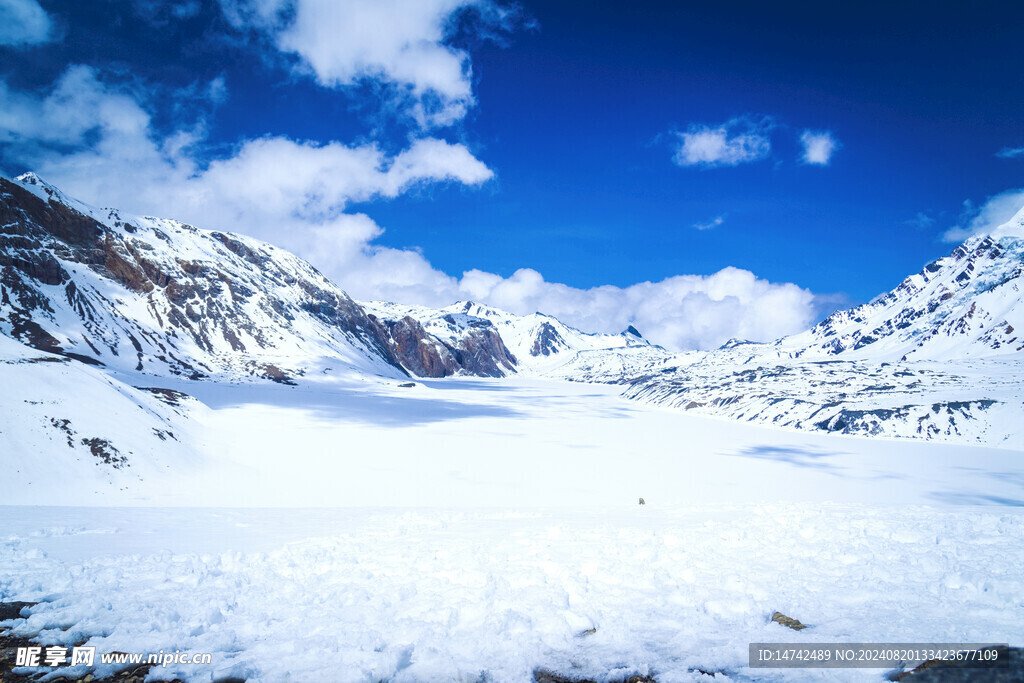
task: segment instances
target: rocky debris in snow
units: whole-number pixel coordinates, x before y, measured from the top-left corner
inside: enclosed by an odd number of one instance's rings
[[[794,630],[802,630],[807,628],[807,626],[803,624],[798,620],[791,618],[777,611],[771,615],[771,621]]]
[[[69,447],[73,448],[75,444],[74,441],[75,431],[70,426],[70,419],[60,419],[51,417],[50,422],[53,427],[58,429],[64,433]]]
[[[81,439],[81,444],[87,446],[94,457],[98,458],[103,464],[109,465],[116,469],[120,469],[129,466],[128,458],[107,440],[96,437],[87,439],[85,438]]]
[[[25,608],[29,608],[37,604],[37,602],[11,601],[13,602],[0,602],[0,621],[23,618],[22,612]]]
[[[134,387],[137,389],[148,392],[165,404],[172,406],[179,406],[183,400],[191,399],[192,397],[182,392],[170,389],[155,387]]]

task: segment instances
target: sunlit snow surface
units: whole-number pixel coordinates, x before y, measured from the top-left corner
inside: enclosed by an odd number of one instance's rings
[[[153,451],[132,452],[129,466],[115,471],[81,456],[57,461],[63,433],[54,429],[55,446],[36,460],[0,452],[6,502],[27,506],[0,507],[0,600],[40,601],[15,632],[50,643],[87,641],[101,652],[211,651],[214,665],[153,668],[150,676],[205,681],[230,675],[256,680],[530,681],[535,667],[604,681],[647,672],[662,682],[700,679],[696,669],[724,672],[733,680],[796,679],[881,680],[882,670],[754,671],[745,668],[750,641],[1024,642],[1024,454],[1017,450],[839,436],[760,427],[654,407],[618,397],[616,387],[533,379],[419,381],[403,388],[398,380],[312,377],[297,386],[160,382],[197,396],[172,410],[124,387],[145,386],[145,377],[103,374],[62,362],[30,364],[37,379],[17,397],[4,397],[5,430],[46,418],[61,406],[62,372],[93,398],[76,402],[75,425],[89,435],[118,427],[117,400],[141,400],[154,423],[139,426],[139,440],[156,425],[186,433],[194,450],[180,456],[174,442],[151,440]],[[775,609],[813,626],[797,634],[769,621]],[[31,504],[129,507],[27,507]]]
[[[15,632],[65,644],[86,639],[101,652],[175,650],[215,653],[213,666],[170,666],[153,672],[204,682],[225,674],[267,681],[528,681],[535,666],[599,680],[651,672],[661,681],[701,680],[695,669],[724,672],[733,680],[881,680],[881,670],[766,671],[746,669],[749,641],[1023,642],[1024,636],[1024,517],[1004,509],[876,508],[796,504],[664,508],[654,503],[644,506],[608,506],[587,510],[464,511],[352,509],[260,510],[8,508],[1,512],[6,535],[0,542],[1,588],[6,597],[43,601]],[[798,634],[768,620],[776,608],[812,626]]]

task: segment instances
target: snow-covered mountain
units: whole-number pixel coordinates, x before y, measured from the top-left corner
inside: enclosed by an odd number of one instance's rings
[[[778,344],[779,351],[788,351],[795,358],[816,358],[871,359],[877,361],[914,360],[947,360],[999,356],[1020,356],[1024,345],[1024,215],[1024,209],[994,235],[973,237],[955,249],[949,256],[936,260],[902,282],[899,286],[864,305],[833,314],[807,332],[787,338]]]
[[[438,310],[374,302],[364,309],[308,263],[281,249],[245,236],[201,229],[172,220],[128,215],[114,209],[97,209],[70,198],[31,173],[12,181],[0,181],[0,332],[34,348],[121,370],[202,378],[234,379],[259,377],[287,383],[304,374],[322,372],[441,377],[459,374],[495,377],[559,365],[579,351],[649,346],[634,329],[621,335],[587,335],[544,315],[517,316],[469,302]]]
[[[992,234],[974,237],[868,304],[833,314],[808,331],[768,344],[730,343],[715,351],[681,354],[661,367],[649,367],[631,382],[624,395],[635,399],[724,417],[788,427],[854,434],[973,442],[1024,448],[1024,296],[1024,210]]]
[[[173,220],[125,215],[114,209],[95,209],[67,197],[30,173],[14,181],[0,180],[0,332],[42,351],[49,351],[120,370],[197,378],[237,378],[255,376],[284,382],[324,364],[363,372],[399,376],[404,373],[386,334],[355,302],[307,263],[276,247],[239,235],[203,230]]]

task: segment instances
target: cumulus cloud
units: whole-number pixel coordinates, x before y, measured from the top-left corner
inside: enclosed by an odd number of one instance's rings
[[[625,287],[607,285],[583,289],[545,280],[541,273],[529,268],[521,268],[508,277],[474,269],[454,278],[434,269],[419,252],[367,246],[360,254],[344,248],[332,250],[334,261],[328,269],[351,295],[360,300],[387,300],[441,307],[458,300],[474,300],[522,315],[540,311],[587,332],[617,333],[633,324],[651,341],[675,350],[715,348],[731,338],[768,341],[808,328],[823,305],[812,292],[789,283],[770,283],[745,270],[729,267],[709,276],[691,275],[674,276],[658,282],[644,282]]]
[[[271,136],[241,143],[232,156],[200,166],[191,152],[201,141],[203,126],[183,129],[161,139],[151,130],[150,117],[135,98],[103,83],[91,67],[73,66],[58,80],[49,94],[42,96],[15,92],[0,82],[0,140],[9,159],[13,158],[87,201],[118,206],[126,210],[172,216],[189,221],[235,228],[269,239],[293,220],[310,224],[329,220],[342,213],[349,202],[396,196],[418,183],[451,182],[478,186],[494,174],[463,145],[432,138],[418,139],[392,158],[373,144],[351,146],[335,141],[324,144]],[[221,97],[215,82],[207,90],[210,98]]]
[[[1019,224],[1002,231],[998,230],[1009,222],[1024,208],[1024,189],[1012,189],[990,197],[980,207],[976,207],[972,202],[966,201],[958,224],[948,229],[942,236],[943,240],[950,242],[959,242],[976,235],[989,234],[999,234],[1010,231],[1020,234],[1022,230]]]
[[[36,0],[0,0],[0,45],[7,45],[20,47],[47,42],[52,39],[53,27],[51,19]]]
[[[679,145],[674,157],[675,163],[681,166],[702,166],[707,167],[730,166],[757,161],[767,157],[770,153],[771,147],[768,134],[771,127],[771,120],[766,118],[758,121],[745,117],[737,117],[717,126],[691,124],[687,131],[677,134]]]
[[[300,70],[310,73],[322,86],[334,88],[352,86],[369,79],[390,85],[394,96],[422,127],[447,126],[463,118],[475,102],[472,90],[472,74],[469,54],[447,43],[457,11],[473,7],[489,26],[502,25],[513,13],[487,0],[348,0],[342,3],[331,0],[220,0],[224,14],[236,28],[251,30],[267,37],[279,51],[297,56]]]
[[[724,223],[724,215],[720,215],[710,221],[703,223],[697,223],[693,224],[693,228],[700,231],[716,228]]]
[[[800,136],[800,140],[803,147],[802,161],[810,165],[828,165],[832,155],[839,146],[838,142],[830,132],[805,130]]]
[[[728,268],[708,276],[686,275],[624,287],[606,286],[582,289],[547,281],[539,272],[525,267],[508,277],[473,269],[456,278],[436,269],[420,251],[376,245],[383,230],[367,215],[345,211],[352,202],[398,195],[419,183],[451,182],[474,186],[487,181],[493,173],[464,146],[429,137],[411,141],[405,150],[390,156],[373,144],[347,145],[269,137],[241,142],[231,156],[201,165],[195,151],[202,146],[203,126],[195,125],[161,137],[154,131],[148,114],[135,96],[104,83],[95,69],[79,66],[69,68],[47,94],[15,92],[0,82],[0,142],[6,160],[16,159],[21,167],[4,169],[8,174],[33,169],[68,193],[95,205],[119,207],[131,212],[178,218],[202,227],[240,232],[271,241],[309,260],[354,297],[441,306],[463,299],[473,299],[523,314],[542,310],[586,331],[618,332],[632,323],[653,341],[674,349],[715,347],[731,337],[768,340],[804,329],[813,321],[818,307],[813,293],[792,284],[767,282],[742,269]]]
[[[1024,157],[1024,147],[1010,148],[1012,147],[1005,147],[994,155],[1000,158],[1010,159]]]
[[[465,274],[459,282],[460,290],[471,297],[520,314],[542,311],[586,331],[618,332],[633,324],[650,340],[674,349],[713,348],[734,337],[766,341],[805,329],[815,318],[816,304],[812,293],[795,285],[770,283],[745,270],[730,267],[708,276],[680,275],[657,282],[643,282],[623,288],[612,286],[578,289],[563,284],[546,282],[537,271],[522,268],[507,279],[474,270]]]

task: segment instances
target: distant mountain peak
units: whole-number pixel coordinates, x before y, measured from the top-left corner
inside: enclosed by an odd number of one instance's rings
[[[33,172],[26,172],[13,179],[24,186],[34,186],[44,191],[47,195],[56,197],[62,200],[68,199],[58,188],[42,179],[39,175]]]
[[[630,325],[620,334],[625,335],[630,335],[636,337],[640,339],[644,339],[643,335],[632,325]]]
[[[43,183],[42,179],[34,172],[26,172],[16,177],[15,180],[22,183],[27,184],[39,184]]]

